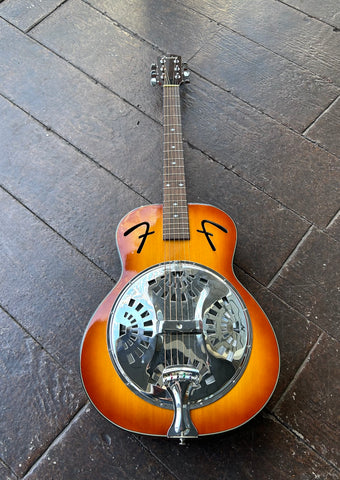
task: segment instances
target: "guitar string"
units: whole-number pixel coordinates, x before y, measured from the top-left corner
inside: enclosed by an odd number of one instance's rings
[[[169,319],[174,322],[173,313],[177,324],[178,318],[178,292],[179,280],[175,262],[177,257],[176,252],[178,238],[176,238],[177,232],[175,228],[174,211],[174,207],[177,202],[177,183],[178,185],[177,170],[173,166],[174,158],[178,156],[177,127],[178,120],[177,117],[175,98],[176,85],[171,83],[167,77],[166,96],[165,120],[167,131],[165,147],[167,167],[166,200],[166,220],[169,270],[168,280],[169,284]],[[170,360],[172,366],[174,363],[173,350],[176,357],[176,363],[179,364],[179,352],[178,333],[170,332],[169,336]],[[172,305],[174,301],[174,313],[172,310]]]
[[[171,301],[172,295],[171,247],[171,224],[169,223],[168,214],[171,202],[172,190],[170,181],[170,175],[169,154],[166,141],[166,137],[169,137],[170,130],[169,121],[170,117],[168,117],[171,104],[171,100],[169,96],[170,81],[167,69],[165,63],[165,76],[163,89],[164,93],[163,98],[164,96],[164,134],[168,134],[164,138],[164,162],[166,171],[164,192],[165,198],[163,206],[163,227],[166,223],[166,238],[165,242],[166,252],[166,263],[164,275],[165,277],[165,303],[168,295],[168,311],[164,308],[164,320],[167,321],[172,319],[172,305]],[[172,336],[171,331],[168,337],[165,331],[164,333],[165,345],[169,341],[170,365],[173,365],[173,359]],[[168,285],[168,291],[166,296],[166,281]],[[166,215],[166,218],[164,222],[164,215]],[[165,360],[166,358],[166,348],[165,350]]]
[[[166,147],[165,138],[167,126],[166,121],[166,104],[167,106],[166,89],[163,85],[163,127],[164,131],[163,146],[163,170],[163,197],[163,229],[164,229],[165,223],[164,216],[166,209],[167,194],[166,190],[167,178],[167,161],[165,149]],[[163,294],[164,296],[163,317],[163,321],[166,321],[167,317],[167,306],[166,302],[167,282],[167,241],[164,234],[164,230],[163,231],[164,253],[164,290]],[[166,344],[167,340],[165,330],[163,333],[164,363],[165,369],[167,365],[167,348]]]
[[[173,257],[179,258],[180,262],[188,258],[186,250],[188,242],[185,238],[187,235],[187,220],[188,222],[187,211],[185,214],[186,200],[185,180],[184,169],[184,160],[181,121],[179,85],[177,83],[174,87],[170,89],[171,95],[171,103],[173,107],[174,131],[170,145],[176,147],[172,150],[173,155],[171,158],[172,169],[176,172],[172,176],[175,185],[174,190],[176,203],[172,201],[172,207],[175,206],[178,208],[172,208],[171,222],[173,222],[175,230],[173,233],[177,237],[177,241],[173,240],[174,248],[178,246],[177,251],[177,255],[173,255]],[[176,275],[175,279],[176,323],[180,317],[182,325],[184,321],[183,290],[184,285],[182,276]],[[190,353],[190,333],[189,336],[189,346],[186,345],[186,336],[182,333],[176,332],[176,341],[177,363],[185,364],[185,352],[186,348]],[[180,306],[180,313],[178,313],[178,302]],[[180,351],[182,354],[182,360],[180,363]],[[180,347],[180,338],[182,342],[182,350]],[[175,220],[175,212],[176,212],[177,220]]]
[[[187,241],[183,239],[183,257],[186,261],[190,259],[190,249],[191,245],[190,238],[190,233],[189,214],[187,202],[186,187],[185,167],[183,145],[182,127],[181,118],[181,99],[178,91],[177,99],[177,103],[178,113],[180,127],[180,143],[182,151],[182,163],[180,171],[183,183],[183,188],[185,193],[185,197],[181,207],[183,218],[183,229],[187,237]],[[187,363],[188,365],[192,364],[191,353],[192,351],[191,346],[191,342],[192,334],[188,333],[183,339],[183,343],[184,347],[183,352],[183,364],[185,360],[185,350],[187,350]],[[186,285],[185,297],[184,301],[188,304],[186,309],[189,315],[190,314],[188,292],[188,285]],[[185,319],[183,317],[183,303],[182,306],[182,321],[189,320],[191,318]],[[184,342],[186,338],[187,342]]]
[[[169,219],[170,237],[171,263],[174,268],[172,275],[173,293],[172,298],[174,302],[174,311],[176,326],[178,321],[178,289],[179,285],[178,264],[178,253],[176,256],[176,252],[178,244],[178,236],[174,214],[174,205],[177,201],[178,194],[177,189],[178,178],[177,177],[177,171],[173,166],[173,160],[177,155],[177,139],[176,137],[178,120],[176,116],[175,93],[177,88],[175,76],[174,74],[173,84],[168,89],[170,102],[169,117],[171,122],[169,126],[170,130],[170,142],[168,145],[168,156],[170,177],[169,182],[171,186],[170,191]],[[173,345],[176,357],[176,364],[179,365],[179,335],[177,331],[171,333],[172,347]],[[172,130],[174,127],[175,131]]]
[[[174,263],[174,244],[172,220],[171,216],[172,206],[174,202],[174,191],[173,178],[171,164],[171,144],[167,143],[167,150],[168,174],[168,193],[169,191],[167,210],[167,230],[169,230],[168,238],[169,254],[169,297],[170,313],[169,320],[173,322],[173,316],[177,319],[176,283],[177,279],[176,272],[176,266]],[[169,137],[171,142],[173,141],[173,135],[171,131],[173,123],[173,104],[172,97],[173,87],[168,77],[168,85],[166,89],[168,101],[167,116]],[[176,347],[176,342],[174,343],[173,333],[170,329],[169,341],[170,341],[171,361],[171,365],[174,365],[174,355],[178,351]],[[174,313],[172,309],[173,304],[172,300],[174,297]]]
[[[175,212],[174,203],[178,203],[178,186],[179,182],[178,173],[178,169],[173,167],[174,158],[178,158],[178,139],[176,134],[178,134],[178,126],[179,120],[177,115],[176,102],[176,93],[179,87],[175,84],[171,89],[172,121],[176,126],[174,126],[176,132],[172,132],[171,144],[171,164],[172,173],[171,177],[173,178],[173,196],[171,206],[172,215],[170,220],[174,227],[174,231],[172,232],[172,236],[177,237],[172,240],[173,250],[173,258],[176,263],[175,276],[175,286],[176,324],[177,326],[178,318],[178,293],[181,294],[180,289],[180,279],[178,269],[178,258],[180,255],[176,255],[175,252],[178,246],[178,242],[180,242],[180,233],[177,233],[178,227],[176,224],[178,221],[175,217]],[[179,334],[176,330],[175,337],[176,353],[177,355],[176,360],[178,365],[180,363],[179,358]]]
[[[173,170],[171,166],[173,134],[172,131],[174,121],[173,102],[172,94],[174,87],[169,83],[167,88],[168,104],[167,114],[169,134],[168,136],[170,141],[167,145],[168,173],[169,196],[168,197],[167,220],[167,229],[169,232],[169,241],[170,261],[172,266],[176,267],[174,260],[174,250],[173,225],[172,215],[174,199],[174,181]],[[171,274],[170,283],[170,305],[172,305],[172,299],[174,296],[175,304],[175,316],[177,321],[177,307],[176,288],[177,278],[176,269],[175,267]],[[172,331],[170,331],[171,351],[178,353],[176,342],[176,335],[174,345],[174,335]],[[169,319],[173,321],[172,314]],[[174,294],[172,294],[172,288],[174,288]],[[173,357],[171,360],[173,366]]]
[[[176,179],[176,190],[177,194],[176,199],[176,207],[178,217],[174,223],[179,237],[178,244],[179,242],[178,255],[181,263],[185,257],[185,241],[183,237],[185,236],[185,228],[183,212],[183,192],[185,193],[184,187],[185,189],[182,167],[183,167],[183,150],[181,134],[181,119],[179,97],[179,84],[173,89],[174,97],[173,101],[175,121],[177,126],[175,132],[175,143],[176,148],[174,152]],[[183,326],[184,317],[183,310],[183,277],[179,274],[177,289],[179,296],[180,311],[178,315]],[[183,333],[178,333],[177,338],[178,363],[184,364],[184,358],[185,338]],[[180,363],[180,353],[182,351],[182,360]],[[180,347],[180,339],[182,342],[182,349]],[[179,187],[181,183],[183,187]]]
[[[172,313],[172,298],[174,298],[176,324],[178,320],[178,303],[180,304],[181,316],[181,322],[185,321],[184,316],[182,289],[184,285],[183,280],[177,273],[177,269],[172,270],[171,266],[176,259],[184,260],[189,258],[187,248],[190,253],[190,241],[185,239],[189,232],[188,211],[184,170],[184,161],[181,119],[179,84],[171,84],[169,78],[167,70],[165,70],[165,76],[163,88],[164,132],[164,191],[163,216],[166,214],[166,221],[163,217],[163,227],[166,225],[164,264],[164,293],[166,289],[166,278],[168,282],[169,311],[166,310],[166,294],[164,298],[164,319],[173,320]],[[177,364],[180,363],[179,333],[175,331],[175,343],[173,339],[173,335],[170,331],[169,340],[170,362],[173,366],[173,347],[175,347]],[[191,356],[191,334],[189,334],[188,345],[186,345],[185,338],[182,333],[182,364],[185,360],[185,354],[187,349],[187,363],[192,363]],[[166,333],[163,338],[165,363],[166,367]],[[185,298],[188,303],[187,291]]]
[[[176,201],[176,205],[177,209],[172,210],[177,212],[177,221],[173,220],[178,237],[178,242],[180,246],[177,250],[180,261],[188,259],[187,252],[187,244],[190,249],[190,242],[186,240],[188,227],[188,217],[186,197],[186,190],[184,168],[184,158],[181,119],[181,110],[180,101],[179,86],[177,83],[175,88],[171,89],[172,94],[172,104],[174,107],[174,117],[176,126],[172,145],[176,147],[173,151],[174,155],[171,162],[176,173],[173,177],[175,181],[176,187],[173,191],[177,192]],[[176,337],[177,363],[185,364],[185,353],[191,351],[190,340],[191,334],[187,335],[177,333]],[[176,291],[180,296],[176,301],[177,306],[179,300],[181,323],[185,322],[184,315],[184,301],[187,301],[187,292],[183,292],[184,286],[183,278],[180,276],[176,278]],[[180,351],[182,354],[182,362],[180,362]],[[182,349],[180,349],[180,338],[182,342]],[[176,320],[178,320],[178,315],[176,311]],[[189,345],[185,344],[188,338]],[[190,362],[190,358],[188,354],[188,362]]]
[[[173,202],[173,179],[171,175],[170,164],[170,157],[171,157],[168,140],[169,142],[172,136],[171,133],[171,129],[173,122],[172,100],[170,78],[167,79],[166,91],[167,103],[165,112],[167,125],[167,144],[166,142],[165,147],[167,166],[167,182],[166,184],[167,200],[165,213],[166,217],[166,233],[168,250],[169,272],[169,307],[170,311],[169,320],[173,320],[172,313],[172,291],[173,285],[172,278],[176,279],[176,274],[172,270],[173,263],[172,262],[172,248],[173,244],[172,233],[171,210],[171,206]],[[173,334],[170,329],[169,336],[169,345],[171,354],[170,357],[171,365],[173,365],[173,358],[172,354],[174,350],[173,347]]]
[[[175,169],[176,173],[176,190],[180,195],[180,190],[185,189],[183,170],[184,163],[183,152],[179,152],[183,149],[182,142],[181,115],[180,106],[179,85],[174,90],[174,101],[173,101],[175,112],[175,117],[178,131],[176,131],[176,150],[175,159],[176,165]],[[185,248],[186,242],[183,237],[184,237],[186,232],[184,223],[185,217],[182,218],[183,212],[183,197],[182,195],[176,199],[178,215],[178,228],[180,240],[179,240],[181,247],[179,256],[181,261],[185,258]],[[179,290],[181,311],[180,313],[182,326],[184,321],[183,306],[183,294],[182,290],[183,284],[182,276],[179,280],[180,286]],[[183,332],[181,335],[183,345],[182,360],[182,365],[184,363],[185,338]],[[179,337],[178,339],[177,348],[178,353],[180,351],[179,344]],[[179,187],[182,182],[183,187]]]

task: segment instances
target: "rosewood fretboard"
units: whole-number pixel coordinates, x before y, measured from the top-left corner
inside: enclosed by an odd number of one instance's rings
[[[184,240],[190,238],[186,193],[183,148],[179,85],[163,85],[163,105],[164,127],[164,151],[163,158],[164,162],[163,171],[163,240]]]

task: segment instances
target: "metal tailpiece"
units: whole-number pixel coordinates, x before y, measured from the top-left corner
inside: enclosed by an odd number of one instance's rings
[[[190,409],[188,403],[191,392],[199,383],[199,370],[186,366],[175,365],[177,366],[167,367],[163,370],[163,382],[172,398],[174,410],[174,415],[172,424],[168,431],[167,436],[170,438],[179,438],[182,445],[185,438],[195,438],[199,436],[196,428],[192,422],[190,415]]]

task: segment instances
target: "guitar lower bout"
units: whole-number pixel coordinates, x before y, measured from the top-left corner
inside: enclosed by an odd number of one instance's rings
[[[219,433],[235,428],[245,423],[263,408],[275,388],[279,371],[279,355],[275,334],[263,311],[234,275],[232,264],[236,241],[236,228],[230,217],[220,210],[210,205],[188,204],[190,240],[163,240],[163,206],[151,205],[136,209],[123,218],[117,229],[117,242],[122,264],[122,275],[116,286],[103,301],[92,318],[85,332],[81,352],[81,375],[86,392],[99,412],[116,425],[133,432],[179,438]],[[180,398],[179,412],[174,406]]]

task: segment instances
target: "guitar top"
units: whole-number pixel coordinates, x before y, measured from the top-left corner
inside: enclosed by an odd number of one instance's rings
[[[81,373],[84,387],[92,403],[108,420],[129,431],[178,439],[182,443],[188,438],[227,431],[245,423],[260,411],[269,399],[275,387],[279,372],[279,353],[276,338],[269,321],[257,303],[235,277],[232,264],[236,243],[236,228],[231,218],[224,212],[210,205],[188,204],[186,196],[179,85],[188,81],[189,71],[178,55],[161,56],[151,68],[151,85],[161,85],[163,90],[164,134],[163,177],[163,204],[140,207],[124,216],[117,228],[117,243],[122,265],[122,274],[118,283],[98,307],[85,332],[81,349]]]

